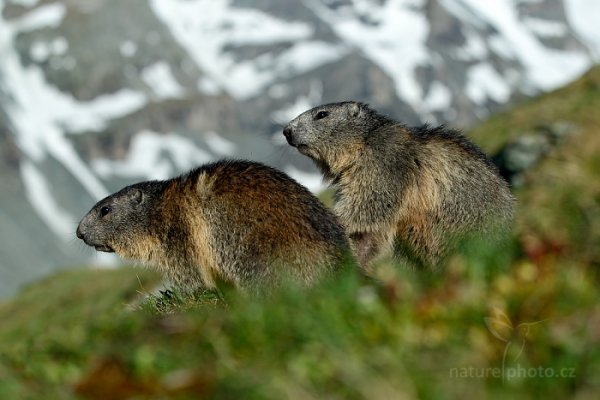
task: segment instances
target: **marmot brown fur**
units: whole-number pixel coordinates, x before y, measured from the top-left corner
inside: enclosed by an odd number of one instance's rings
[[[443,260],[458,239],[469,233],[486,235],[508,226],[512,218],[514,201],[507,184],[481,150],[458,132],[440,127],[409,127],[380,114],[360,102],[344,102],[318,106],[301,114],[287,125],[283,132],[289,144],[297,148],[299,152],[312,158],[325,175],[337,188],[335,210],[348,234],[355,254],[364,268],[368,269],[371,261],[380,255],[393,250],[395,256],[407,258],[418,265],[436,266]]]
[[[176,284],[185,289],[213,288],[220,280],[246,291],[259,292],[273,288],[288,280],[303,286],[309,286],[340,269],[350,251],[344,231],[334,215],[329,211],[305,188],[283,173],[261,164],[244,161],[222,161],[203,166],[177,178],[168,180],[143,182],[129,186],[98,202],[81,221],[77,229],[77,236],[98,251],[115,252],[121,257],[154,265]]]

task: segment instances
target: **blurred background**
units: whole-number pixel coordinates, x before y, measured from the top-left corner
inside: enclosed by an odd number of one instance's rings
[[[281,126],[303,111],[321,103],[353,99],[367,102],[377,109],[409,124],[442,123],[468,131],[490,115],[576,81],[600,60],[600,2],[591,0],[351,0],[0,0],[0,298],[14,294],[21,285],[63,267],[78,265],[115,265],[116,259],[85,248],[73,235],[78,221],[96,201],[127,184],[142,180],[167,178],[205,162],[225,157],[251,158],[282,169],[316,192],[323,187],[310,161],[288,148],[282,139]],[[476,139],[487,141],[508,177],[516,161],[528,166],[554,139],[573,130],[578,121],[560,121],[545,128],[550,134],[500,147],[501,139],[479,135]]]

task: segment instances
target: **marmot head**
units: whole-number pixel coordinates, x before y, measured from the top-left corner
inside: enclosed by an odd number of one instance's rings
[[[334,170],[336,165],[348,161],[352,154],[362,147],[370,133],[390,120],[377,113],[364,103],[349,101],[322,105],[311,109],[303,113],[294,119],[284,128],[283,133],[290,145],[297,148],[299,152],[312,158],[321,166],[325,165]]]
[[[82,239],[87,245],[94,247],[97,251],[114,252],[125,258],[131,258],[131,249],[138,247],[140,242],[146,237],[150,237],[152,222],[151,204],[155,197],[160,182],[145,182],[126,187],[118,192],[99,201],[83,218],[78,225],[76,233],[78,238]]]

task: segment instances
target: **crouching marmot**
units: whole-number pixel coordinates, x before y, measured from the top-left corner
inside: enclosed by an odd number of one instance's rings
[[[180,287],[192,290],[202,287],[213,288],[220,280],[245,291],[260,292],[274,288],[289,280],[302,286],[309,286],[339,270],[345,262],[349,249],[344,231],[334,216],[305,188],[283,173],[258,163],[243,161],[222,161],[203,166],[174,179],[143,182],[129,186],[98,202],[81,221],[77,229],[77,236],[98,251],[113,252],[124,258],[143,262],[155,266]]]
[[[289,144],[297,148],[299,152],[312,158],[325,175],[337,188],[335,210],[349,236],[353,250],[364,268],[378,255],[393,251],[396,256],[408,258],[418,265],[435,266],[447,255],[458,239],[469,233],[488,234],[507,227],[512,218],[514,201],[507,184],[481,150],[458,132],[440,127],[408,127],[376,112],[364,104],[356,102],[342,102],[316,107],[303,113],[288,124],[283,132]]]

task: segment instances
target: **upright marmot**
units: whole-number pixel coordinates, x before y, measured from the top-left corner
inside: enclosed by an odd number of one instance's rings
[[[250,292],[260,292],[279,286],[287,279],[303,286],[309,286],[340,269],[350,251],[344,231],[334,216],[305,188],[283,173],[258,163],[243,161],[222,161],[203,166],[171,180],[142,182],[127,187],[97,203],[82,220],[77,229],[77,236],[98,251],[115,252],[121,257],[154,265],[180,287],[192,290],[201,287],[213,288],[219,280]]]
[[[305,112],[290,122],[283,132],[289,144],[297,148],[299,152],[312,158],[325,175],[337,188],[335,210],[348,234],[354,251],[363,267],[367,268],[372,259],[391,250],[398,256],[406,257],[418,265],[435,266],[447,255],[456,241],[468,233],[489,234],[507,226],[512,218],[514,200],[506,183],[480,149],[459,133],[442,127],[408,127],[376,112],[364,104],[356,102],[343,102],[319,106]]]

